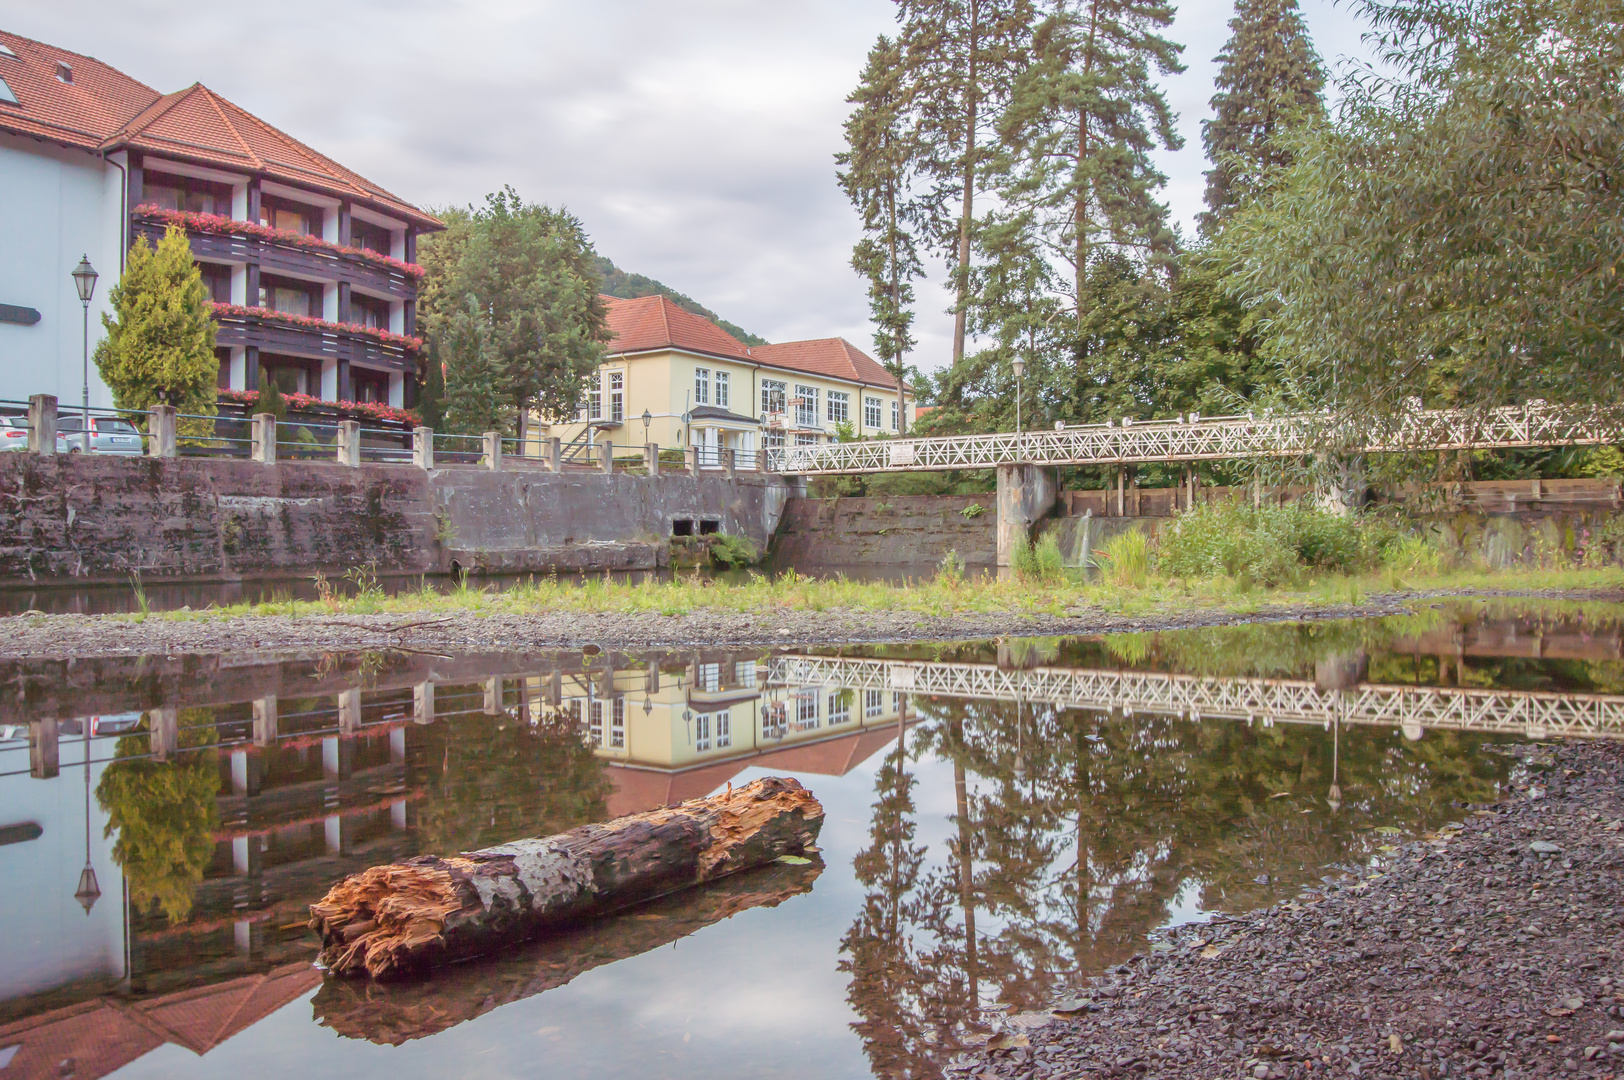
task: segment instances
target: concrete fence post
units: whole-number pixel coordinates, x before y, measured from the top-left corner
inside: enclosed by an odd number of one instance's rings
[[[428,471],[434,469],[434,432],[431,427],[419,426],[414,429],[413,436],[413,464],[418,468]]]
[[[362,710],[361,691],[358,687],[345,690],[338,693],[339,732],[344,735],[353,735],[359,732],[362,726]]]
[[[660,452],[658,443],[649,443],[644,446],[645,467],[649,476],[657,476],[659,472],[659,456]]]
[[[425,681],[413,686],[413,719],[416,724],[421,725],[432,724],[435,720],[435,684],[431,681]]]
[[[28,447],[31,452],[43,455],[54,455],[56,451],[57,409],[57,397],[47,394],[31,395],[29,401],[28,424],[29,428]]]
[[[29,768],[31,777],[37,779],[51,779],[58,776],[60,771],[59,751],[60,747],[58,720],[48,718],[29,722]]]
[[[487,715],[495,716],[503,712],[504,682],[502,675],[493,675],[486,680],[483,690],[483,712]]]
[[[279,734],[278,728],[279,710],[277,696],[268,696],[255,699],[252,703],[252,732],[255,745],[261,747],[268,747],[275,744]]]
[[[690,475],[697,478],[700,474],[701,469],[700,464],[700,446],[689,445],[685,450],[686,461]]]
[[[341,464],[353,468],[361,464],[360,446],[361,424],[357,421],[343,421],[338,425],[337,444],[337,461]]]
[[[737,466],[737,452],[736,448],[729,447],[723,449],[723,462],[726,478],[731,480],[736,478]]]
[[[178,720],[178,709],[170,707],[148,711],[149,737],[149,750],[153,758],[159,761],[166,761],[175,756],[179,749]]]
[[[481,465],[485,468],[492,471],[499,471],[502,467],[502,450],[500,433],[495,431],[488,431],[483,433],[483,449],[481,461]]]
[[[552,437],[548,440],[547,457],[547,465],[550,472],[561,473],[563,468],[562,455],[562,441],[560,437]]]
[[[255,413],[251,420],[251,459],[261,463],[274,464],[277,460],[277,420],[274,414],[266,413]]]
[[[602,470],[605,474],[612,474],[614,470],[614,449],[611,440],[599,444],[599,453]]]
[[[157,404],[150,409],[149,430],[149,440],[147,446],[147,455],[159,458],[175,458],[177,454],[177,408],[166,404]]]

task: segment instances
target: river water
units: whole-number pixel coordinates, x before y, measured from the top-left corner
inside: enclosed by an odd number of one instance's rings
[[[1041,1006],[1082,980],[1153,946],[1158,929],[1298,897],[1497,796],[1508,775],[1507,741],[1624,732],[1623,608],[1458,605],[1390,620],[1252,626],[1188,632],[869,649],[439,656],[412,653],[92,659],[0,663],[0,1077],[192,1077],[804,1077],[929,1076],[1000,1014]],[[471,849],[700,796],[765,775],[797,776],[825,805],[820,861],[768,867],[406,986],[323,983],[305,911],[341,875],[412,854]]]

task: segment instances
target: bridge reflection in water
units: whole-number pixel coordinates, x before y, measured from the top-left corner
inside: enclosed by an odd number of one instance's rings
[[[504,1002],[573,1000],[565,986],[588,975],[640,994],[656,967],[636,966],[653,949],[676,980],[649,994],[722,993],[717,941],[753,958],[813,940],[818,963],[839,952],[841,1002],[795,1014],[809,1024],[834,1016],[820,1075],[929,1075],[997,1009],[1035,1004],[1073,978],[1127,958],[1166,922],[1285,899],[1381,852],[1384,825],[1420,833],[1498,794],[1508,763],[1479,749],[1505,735],[1618,737],[1624,704],[1617,626],[1439,619],[1435,624],[1249,629],[1136,639],[943,646],[935,660],[745,652],[514,654],[446,658],[398,653],[253,662],[193,658],[0,664],[0,681],[18,690],[0,715],[0,824],[40,822],[0,848],[0,898],[17,932],[0,943],[0,1044],[18,1075],[102,1076],[169,1043],[205,1056],[227,1039],[285,1039],[257,1021],[317,989],[304,908],[341,874],[419,852],[465,850],[699,795],[762,771],[798,775],[826,800],[826,862],[687,899],[461,972],[438,992],[329,989],[313,1000],[317,1021],[356,1039],[410,1045],[443,1072],[459,1061],[444,1038]],[[84,859],[93,860],[103,893],[87,921],[72,893]],[[709,1076],[739,1063],[698,1035],[691,1075]],[[756,1059],[800,1019],[765,1015]],[[711,935],[709,952],[660,948],[699,931]],[[60,720],[75,701],[100,716]]]

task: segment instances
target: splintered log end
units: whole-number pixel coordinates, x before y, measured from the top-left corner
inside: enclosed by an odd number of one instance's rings
[[[442,938],[447,920],[464,906],[451,873],[432,860],[430,865],[396,864],[374,867],[338,882],[321,901],[311,905],[310,927],[321,934],[323,946],[319,961],[331,972],[341,975],[367,974],[382,979],[414,966],[421,950]]]
[[[785,855],[814,849],[823,818],[823,807],[812,794],[793,778],[766,777],[711,799],[694,800],[690,805],[705,804],[716,817],[709,830],[713,844],[699,856],[697,880],[702,882]]]

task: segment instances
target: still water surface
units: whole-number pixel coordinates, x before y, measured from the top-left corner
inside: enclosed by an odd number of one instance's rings
[[[1508,770],[1496,744],[1580,727],[1610,738],[1624,715],[1621,610],[1468,607],[1391,620],[875,650],[463,656],[381,653],[285,658],[165,657],[0,664],[0,927],[0,1077],[715,1077],[929,1076],[1000,1013],[1042,1005],[1066,987],[1148,948],[1155,929],[1300,896],[1351,867],[1496,797]],[[408,986],[323,985],[304,911],[340,875],[411,854],[470,849],[698,796],[763,775],[795,775],[825,804],[821,863],[773,866]]]

